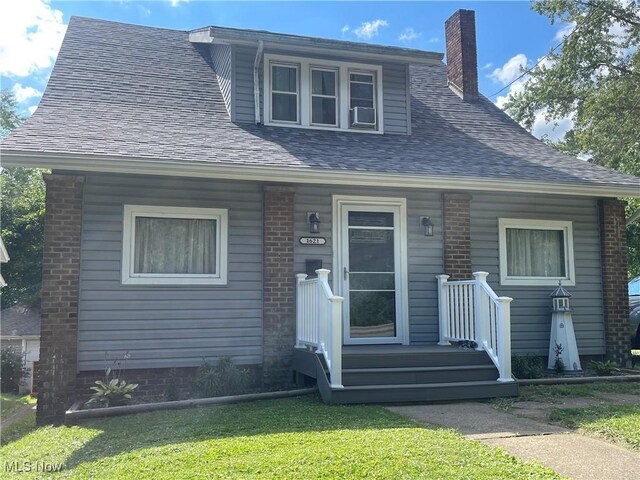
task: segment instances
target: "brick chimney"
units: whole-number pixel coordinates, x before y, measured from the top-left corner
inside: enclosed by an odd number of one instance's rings
[[[445,23],[447,64],[448,70],[448,83],[461,95],[464,100],[472,100],[478,97],[478,77],[475,24],[475,11],[460,9],[453,14]]]

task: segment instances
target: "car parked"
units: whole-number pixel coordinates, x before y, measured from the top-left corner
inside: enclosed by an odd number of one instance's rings
[[[634,335],[632,343],[632,348],[636,349],[640,349],[640,277],[636,277],[628,283],[630,314],[630,320],[632,327],[632,331]]]

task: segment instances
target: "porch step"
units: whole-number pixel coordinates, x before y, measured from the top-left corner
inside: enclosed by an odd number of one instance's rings
[[[418,384],[428,384],[454,382],[483,381],[496,380],[499,375],[494,365],[490,364],[474,365],[436,366],[377,368],[351,368],[343,369],[343,385],[350,386],[385,385]]]
[[[494,365],[484,351],[449,349],[442,347],[441,351],[413,349],[409,349],[405,352],[396,351],[378,352],[373,349],[369,351],[363,350],[343,353],[343,369],[395,368],[410,367],[422,367],[427,366],[434,367],[480,365]]]
[[[473,382],[455,382],[420,384],[371,385],[359,386],[346,386],[342,389],[331,389],[329,403],[336,404],[379,403],[428,402],[515,396],[518,395],[518,382],[475,381]]]

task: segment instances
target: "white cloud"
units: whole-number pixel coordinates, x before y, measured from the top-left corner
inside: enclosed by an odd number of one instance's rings
[[[403,31],[398,38],[399,41],[404,42],[410,42],[420,37],[422,34],[421,32],[417,32],[411,27],[407,27]]]
[[[556,32],[554,39],[557,42],[562,41],[568,36],[572,33],[576,26],[576,22],[570,22],[562,25],[560,29]]]
[[[0,19],[0,75],[23,77],[51,66],[57,54],[66,30],[61,10],[52,9],[47,0],[22,0],[18,2],[11,2],[6,5]]]
[[[491,68],[493,67],[493,63],[489,62],[490,63],[486,63],[482,68],[482,70],[486,70]]]
[[[522,73],[521,69],[527,66],[528,60],[525,54],[520,53],[509,59],[502,67],[500,67],[495,69],[488,77],[497,82],[505,85],[516,79]]]
[[[13,84],[12,90],[17,102],[21,103],[27,101],[31,99],[40,97],[43,93],[30,86],[24,87],[19,83]]]
[[[30,107],[29,106],[28,110],[31,115],[36,111],[37,107],[37,105],[35,105]]]
[[[568,117],[547,122],[545,118],[546,113],[544,110],[536,113],[535,121],[534,122],[531,133],[538,138],[545,138],[554,142],[563,139],[566,132],[572,128],[574,123],[571,117]]]
[[[186,3],[189,1],[187,0],[170,0],[171,5],[172,7],[176,7],[181,3]]]
[[[431,37],[428,41],[430,43],[437,43],[441,40],[439,39],[441,38],[433,36],[435,37]]]
[[[345,25],[341,28],[341,32],[343,36],[344,35],[349,32],[350,28],[349,25]]]
[[[360,27],[353,30],[354,34],[359,38],[364,39],[370,39],[378,35],[379,28],[388,26],[388,21],[381,19],[377,19],[370,22],[363,22]]]

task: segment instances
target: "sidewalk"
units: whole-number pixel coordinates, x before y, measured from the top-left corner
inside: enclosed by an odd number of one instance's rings
[[[562,475],[573,479],[598,480],[625,480],[638,479],[640,470],[640,454],[634,453],[621,447],[596,439],[576,434],[564,428],[554,425],[500,411],[485,403],[470,402],[466,403],[420,405],[389,407],[390,410],[422,422],[457,429],[467,438],[480,441],[491,446],[501,447],[509,453],[527,461],[542,463]]]

